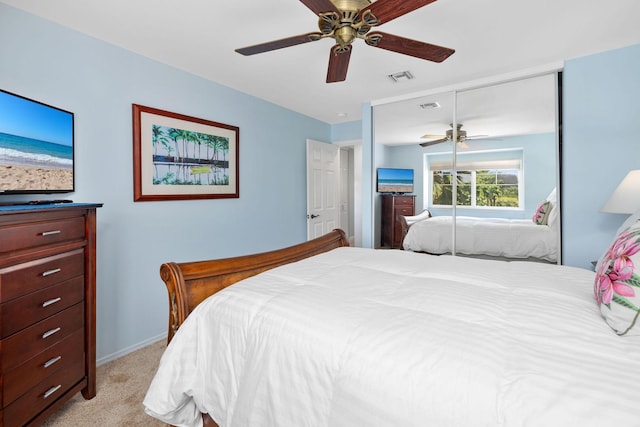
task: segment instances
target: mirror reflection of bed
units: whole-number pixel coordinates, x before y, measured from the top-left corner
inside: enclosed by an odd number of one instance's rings
[[[558,173],[559,134],[557,98],[560,75],[553,73],[465,90],[428,95],[415,99],[375,107],[376,145],[376,167],[399,167],[416,169],[416,215],[406,216],[404,227],[408,234],[403,241],[403,249],[434,254],[450,254],[488,258],[531,260],[555,263],[561,263],[560,191],[551,191],[561,188]],[[392,144],[382,130],[395,120],[402,126],[424,137],[416,143]],[[438,106],[422,112],[418,123],[400,122],[398,118],[403,104]],[[547,199],[549,212],[536,222],[536,213]],[[427,210],[432,217],[427,220],[423,220],[422,210]],[[455,191],[456,206],[452,208]]]
[[[558,209],[552,209],[558,205],[555,188],[540,205],[531,219],[520,219],[462,216],[456,216],[455,253],[457,255],[487,258],[513,259],[558,263],[559,224]],[[433,216],[429,210],[425,210],[421,214],[413,216],[399,216],[403,232],[403,249],[436,255],[451,254],[454,250],[452,243],[454,239],[452,224],[454,217],[445,215]]]

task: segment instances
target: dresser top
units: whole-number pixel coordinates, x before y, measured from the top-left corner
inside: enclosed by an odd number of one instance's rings
[[[4,213],[14,213],[20,211],[38,211],[56,209],[83,208],[97,208],[102,207],[103,203],[57,203],[53,204],[26,204],[4,205],[0,205],[0,215]]]

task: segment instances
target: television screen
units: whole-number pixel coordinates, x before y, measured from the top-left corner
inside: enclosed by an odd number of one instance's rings
[[[414,169],[383,168],[377,168],[377,191],[381,193],[409,193],[413,192],[414,173]]]
[[[0,194],[59,193],[74,192],[74,117],[73,113],[24,97],[0,90]]]

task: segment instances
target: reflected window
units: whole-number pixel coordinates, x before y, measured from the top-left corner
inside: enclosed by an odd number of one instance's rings
[[[449,170],[434,170],[432,173],[432,205],[448,206],[452,205],[453,184],[452,183],[453,171]],[[457,206],[461,205],[470,206],[470,197],[471,185],[470,176],[468,171],[458,171],[457,178]]]
[[[520,207],[519,190],[519,180],[520,171],[513,169],[492,169],[490,170],[481,170],[475,171],[475,186],[476,206],[499,207]]]
[[[506,154],[512,158],[504,159],[505,151],[500,152],[500,159],[491,160],[487,158],[497,153],[483,153],[479,158],[479,153],[475,153],[473,158],[466,159],[462,156],[455,174],[452,168],[442,168],[447,162],[442,162],[436,157],[428,158],[426,163],[427,167],[425,176],[429,176],[431,183],[431,206],[450,207],[452,203],[453,185],[454,176],[456,183],[456,206],[475,208],[510,209],[523,209],[524,189],[522,183],[522,152],[519,150],[511,151]]]

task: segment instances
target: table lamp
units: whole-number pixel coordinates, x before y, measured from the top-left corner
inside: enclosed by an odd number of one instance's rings
[[[629,172],[618,186],[601,210],[603,212],[609,213],[632,214],[640,209],[640,170],[633,170]]]

